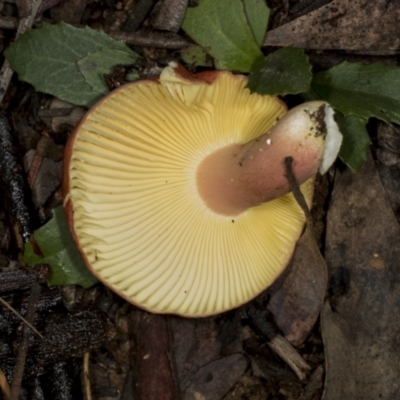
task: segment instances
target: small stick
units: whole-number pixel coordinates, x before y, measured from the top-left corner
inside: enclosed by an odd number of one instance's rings
[[[306,219],[306,228],[304,233],[310,246],[312,246],[320,259],[322,267],[327,271],[326,261],[322,255],[315,236],[313,219],[310,210],[297,182],[293,172],[292,167],[293,157],[286,157],[284,161],[286,170],[286,176],[291,190],[297,202],[303,211],[305,215]]]
[[[304,381],[311,368],[307,363],[294,348],[286,338],[279,334],[278,330],[269,320],[269,315],[268,311],[258,309],[250,303],[247,308],[246,312],[250,320],[250,325],[253,330],[263,336],[266,340],[269,347],[292,369],[299,379],[300,381]]]
[[[25,324],[23,331],[23,337],[19,347],[18,354],[11,386],[11,391],[10,395],[9,400],[18,400],[23,376],[29,343],[31,331]],[[41,286],[35,282],[31,287],[29,305],[27,310],[26,319],[30,325],[33,321],[35,316],[37,302],[38,302],[41,291]]]
[[[42,339],[43,339],[43,337],[39,331],[30,323],[15,309],[7,302],[1,297],[0,298],[0,303],[4,305],[6,307],[13,313],[18,316],[19,319],[23,322]]]
[[[107,33],[114,38],[118,40],[121,40],[130,45],[134,45],[144,47],[152,47],[169,49],[178,50],[192,46],[194,43],[174,33],[163,33],[165,34],[151,32],[147,33],[143,32],[137,32],[131,33],[119,31],[108,31]]]
[[[33,158],[28,174],[27,179],[29,185],[32,190],[33,187],[37,176],[43,160],[43,157],[36,151]]]
[[[296,375],[300,381],[304,381],[307,377],[307,373],[312,369],[307,363],[298,353],[293,347],[287,339],[281,335],[277,335],[271,340],[267,344],[282,360],[286,362]]]
[[[156,29],[168,31],[177,33],[180,28],[188,5],[188,0],[163,0],[162,4],[153,25]]]
[[[10,387],[6,377],[1,369],[0,370],[0,387],[4,395],[8,398],[10,397]]]
[[[86,400],[92,400],[91,386],[90,382],[89,367],[90,354],[89,352],[85,352],[83,358],[82,379],[84,398]]]
[[[313,230],[313,222],[311,214],[308,206],[303,194],[300,189],[299,185],[294,175],[292,167],[293,159],[292,157],[286,157],[284,161],[285,165],[286,173],[286,177],[288,181],[291,190],[297,202],[305,214],[307,225],[310,230]]]

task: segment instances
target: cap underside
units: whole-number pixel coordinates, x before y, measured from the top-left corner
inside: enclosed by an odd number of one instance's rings
[[[247,79],[222,72],[213,84],[146,83],[129,85],[108,97],[90,113],[81,126],[75,139],[69,170],[69,195],[74,211],[74,229],[78,242],[96,276],[131,302],[152,312],[177,314],[189,316],[204,316],[226,311],[250,300],[272,283],[288,262],[304,224],[304,215],[291,194],[250,209],[235,217],[219,215],[207,208],[196,189],[196,169],[205,156],[218,149],[233,143],[244,143],[268,131],[285,111],[282,105],[271,97],[252,94],[246,88]],[[305,196],[310,202],[313,184],[309,181],[301,186]]]

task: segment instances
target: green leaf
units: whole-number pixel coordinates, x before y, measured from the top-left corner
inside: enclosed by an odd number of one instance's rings
[[[212,67],[213,63],[211,58],[205,51],[202,47],[198,46],[192,46],[182,50],[180,53],[182,60],[186,63],[195,66],[201,66]]]
[[[386,122],[393,122],[400,123],[400,68],[396,66],[387,66],[381,63],[373,63],[369,65],[365,65],[361,63],[356,63],[342,62],[342,63],[326,71],[315,74],[312,83],[312,87],[321,97],[332,105],[336,109],[345,115],[354,115],[366,119],[366,120],[373,116]]]
[[[311,67],[307,57],[302,49],[290,47],[286,47],[273,52],[263,59],[259,59],[252,70],[249,77],[248,86],[252,92],[256,92],[261,94],[278,95],[295,94],[309,91],[312,78]]]
[[[86,83],[90,85],[93,91],[103,94],[107,94],[109,91],[104,79],[104,75],[111,73],[116,64],[126,65],[133,64],[136,60],[136,55],[133,56],[131,50],[128,49],[123,51],[107,48],[101,48],[100,50],[86,55],[86,56],[77,62],[78,67],[85,80]]]
[[[108,91],[102,73],[112,73],[112,67],[127,62],[131,64],[137,59],[138,55],[127,47],[124,43],[111,38],[103,32],[87,28],[76,28],[64,23],[55,25],[43,24],[40,28],[29,30],[25,33],[5,51],[5,55],[12,69],[18,73],[19,79],[31,84],[39,91],[53,95],[63,100],[79,105],[90,106],[102,97]],[[106,56],[108,60],[103,61],[98,70],[88,69],[91,62],[98,63],[101,55]],[[113,58],[114,62],[109,61]]]
[[[128,82],[132,82],[138,80],[140,77],[139,73],[136,69],[132,69],[127,73],[126,78]]]
[[[49,264],[51,271],[48,282],[51,285],[63,285],[76,284],[86,288],[91,286],[97,282],[96,278],[89,272],[84,263],[73,242],[62,206],[53,209],[53,218],[38,230],[34,232],[34,237],[35,243],[29,242],[25,244],[24,253],[23,258],[28,265],[41,264]],[[38,252],[43,254],[38,256]]]
[[[264,0],[242,0],[245,14],[249,25],[252,31],[256,41],[260,48],[263,44],[267,29],[270,11]]]
[[[198,44],[204,48],[215,60],[216,67],[220,69],[235,70],[243,72],[248,72],[251,68],[252,64],[261,56],[261,52],[250,27],[247,20],[241,0],[200,0],[197,7],[188,8],[182,26],[183,30]]]
[[[367,120],[356,116],[344,116],[340,113],[336,113],[336,119],[341,131],[343,135],[343,142],[340,150],[339,157],[354,173],[363,165],[367,158],[367,152],[371,142],[366,128]]]

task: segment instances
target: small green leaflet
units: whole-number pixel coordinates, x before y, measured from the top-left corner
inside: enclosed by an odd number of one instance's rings
[[[278,50],[270,54],[264,58],[260,58],[254,66],[249,77],[248,86],[252,92],[256,92],[262,94],[277,95],[296,94],[309,91],[312,78],[311,67],[307,57],[302,49],[287,47]]]
[[[259,48],[267,26],[269,11],[266,5],[254,0],[205,0],[200,0],[197,7],[188,8],[182,26],[183,30],[198,44],[204,48],[214,58],[217,69],[246,72],[250,71],[252,65],[262,54]],[[251,5],[257,6],[257,12],[250,12]]]
[[[315,74],[312,82],[312,88],[323,99],[328,102],[336,109],[346,116],[351,115],[357,116],[367,120],[371,117],[375,117],[386,122],[393,122],[400,123],[400,68],[396,66],[387,66],[381,63],[374,63],[367,65],[360,63],[350,63],[346,61],[323,72],[319,72]]]
[[[64,23],[55,25],[43,24],[40,28],[29,30],[25,33],[5,51],[5,55],[12,69],[17,72],[20,80],[30,83],[39,91],[53,95],[61,99],[77,105],[90,106],[103,97],[108,90],[102,74],[111,73],[116,65],[133,65],[139,56],[122,42],[116,40],[110,37],[103,32],[87,28],[77,28]]]
[[[343,142],[340,150],[339,157],[354,173],[363,165],[367,158],[367,151],[371,143],[366,127],[367,121],[366,119],[355,116],[344,116],[340,113],[336,113],[336,120],[343,135]]]
[[[48,281],[49,285],[63,285],[76,284],[86,288],[91,286],[98,282],[95,277],[89,272],[84,263],[73,242],[62,206],[53,209],[53,218],[38,230],[34,232],[35,246],[30,242],[26,243],[23,256],[25,261],[28,265],[41,264],[48,264],[52,270]],[[42,253],[43,257],[37,254],[38,250]],[[36,244],[39,248],[35,252]]]
[[[198,46],[192,46],[182,50],[180,53],[182,60],[187,64],[195,66],[199,66],[212,67],[213,63],[212,59],[205,51],[202,47]]]
[[[85,57],[77,62],[78,68],[85,80],[95,92],[101,93],[103,95],[107,94],[109,90],[105,84],[103,76],[110,73],[116,65],[116,59],[118,60],[118,64],[123,65],[127,65],[132,64],[132,55],[130,49],[129,52],[106,48],[103,48],[98,51],[89,54]],[[136,80],[140,76],[136,73]]]

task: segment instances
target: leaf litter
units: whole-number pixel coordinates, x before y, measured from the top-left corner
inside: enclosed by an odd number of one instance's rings
[[[206,360],[202,359],[202,354],[201,349],[203,348],[197,341],[197,344],[193,344],[191,351],[197,351],[197,356],[193,358],[186,359],[181,357],[180,360],[184,363],[181,365],[197,365],[199,369],[198,371],[202,371],[203,366],[204,368],[204,374],[199,372],[197,376],[194,372],[191,378],[198,386],[194,386],[195,390],[189,393],[200,393],[205,390],[207,390],[206,387],[210,388],[213,385],[214,375],[216,380],[215,385],[220,379],[220,375],[215,375],[218,373],[222,373],[222,375],[229,374],[233,369],[229,367],[229,360],[232,359],[232,355],[237,354],[244,354],[246,355],[237,360],[239,363],[243,361],[243,365],[245,365],[243,357],[251,357],[251,368],[247,367],[246,371],[238,381],[233,390],[243,390],[243,382],[245,382],[245,387],[247,384],[247,392],[244,388],[244,393],[248,393],[250,387],[256,388],[258,395],[262,397],[259,398],[264,398],[275,393],[279,392],[283,396],[294,398],[301,398],[302,395],[307,396],[310,398],[315,395],[318,395],[318,387],[321,387],[322,383],[322,376],[320,373],[316,373],[321,370],[317,365],[321,366],[323,359],[320,354],[321,351],[317,340],[315,334],[315,327],[312,331],[312,323],[306,322],[309,320],[315,320],[315,317],[318,313],[314,310],[320,307],[318,300],[315,300],[315,304],[312,304],[312,306],[306,310],[309,314],[305,316],[298,311],[294,311],[294,318],[290,320],[290,313],[284,312],[278,307],[276,307],[277,311],[276,315],[279,316],[278,311],[290,322],[288,323],[279,325],[283,328],[282,329],[284,334],[288,336],[291,340],[297,344],[302,343],[303,349],[302,353],[304,358],[307,358],[315,369],[313,375],[311,375],[310,385],[314,376],[315,381],[313,384],[317,389],[310,393],[305,390],[304,386],[298,386],[294,383],[296,378],[289,378],[287,375],[285,376],[282,371],[285,369],[284,365],[278,363],[278,365],[274,364],[273,356],[269,353],[263,355],[262,350],[265,346],[258,336],[249,330],[245,323],[242,325],[238,322],[246,320],[246,315],[243,315],[239,309],[237,312],[232,312],[214,319],[210,319],[209,321],[215,321],[215,323],[209,332],[212,332],[212,337],[205,335],[203,344],[208,343],[209,340],[213,340],[217,342],[213,355],[208,361],[210,364],[209,368]],[[370,323],[367,327],[368,329],[363,328],[363,329],[369,331],[366,333],[378,334],[375,336],[371,336],[365,335],[365,331],[358,334],[357,329],[359,326],[363,327],[363,323],[365,322],[361,317],[355,318],[355,316],[358,316],[358,307],[356,307],[350,301],[350,305],[347,310],[343,305],[347,303],[344,302],[354,300],[352,297],[354,291],[350,291],[349,288],[353,289],[354,286],[357,290],[357,293],[363,293],[362,290],[366,290],[366,294],[361,299],[370,297],[375,298],[380,298],[384,303],[385,299],[382,300],[382,296],[374,292],[374,290],[380,289],[376,286],[372,285],[361,286],[361,283],[363,283],[366,281],[360,278],[360,282],[352,280],[352,273],[347,272],[346,268],[340,270],[336,273],[336,269],[331,270],[332,266],[328,263],[330,274],[330,278],[329,295],[330,293],[329,302],[325,302],[323,318],[326,318],[322,325],[323,334],[325,339],[327,338],[326,344],[327,366],[326,375],[330,382],[334,382],[335,388],[333,391],[326,391],[325,395],[332,399],[340,393],[340,394],[344,399],[343,394],[348,392],[342,392],[351,387],[352,383],[352,378],[354,378],[353,370],[349,371],[342,366],[344,361],[350,363],[345,365],[349,365],[356,366],[352,368],[360,368],[359,376],[364,379],[368,376],[370,381],[371,393],[375,393],[374,391],[374,387],[377,388],[382,382],[387,382],[387,388],[383,395],[388,396],[392,395],[391,389],[395,389],[393,382],[389,379],[391,375],[389,373],[386,381],[385,381],[380,378],[379,379],[375,377],[371,373],[371,371],[366,371],[364,374],[364,370],[360,367],[359,361],[357,358],[357,354],[364,354],[362,353],[368,346],[368,340],[373,340],[372,337],[376,338],[380,338],[383,333],[382,329],[380,328],[375,329]],[[356,132],[354,136],[348,137],[348,141],[350,144],[346,145],[346,149],[347,153],[341,153],[341,157],[351,169],[358,170],[362,165],[366,157],[369,144],[369,138],[366,132],[366,126],[368,119],[372,116],[377,116],[384,120],[388,120],[391,121],[396,119],[395,109],[393,114],[388,116],[388,113],[383,113],[379,110],[371,108],[369,108],[369,112],[359,115],[360,111],[354,112],[354,108],[353,105],[347,105],[354,100],[351,92],[350,95],[342,96],[347,101],[344,106],[348,108],[343,109],[344,117],[345,118],[343,124],[346,128],[349,133]],[[316,75],[313,84],[313,88],[315,92],[311,92],[311,95],[318,95],[322,97],[334,96],[338,95],[333,92],[338,88],[343,87],[345,90],[347,85],[353,83],[349,81],[348,82],[340,81],[340,77],[333,79],[332,76],[334,77],[335,70],[325,73],[320,73],[320,76]],[[221,59],[219,59],[219,53],[214,55],[214,61],[217,66],[222,64],[227,68],[235,70],[245,70],[250,71],[255,61],[260,59],[261,54],[259,50],[255,51],[253,45],[249,46],[250,51],[246,57],[247,60],[246,63],[241,64],[236,57],[232,56],[233,52],[231,55],[222,55]],[[240,12],[235,16],[236,20],[234,21],[239,21],[243,22],[243,14],[247,21],[247,22],[251,28],[250,30],[252,34],[254,42],[257,45],[261,36],[259,32],[257,34],[255,29],[250,22],[252,21],[250,15],[251,13],[247,10],[254,10],[248,7],[246,12],[246,6],[250,5],[251,6],[255,5],[258,2],[241,2],[240,8],[238,3],[233,6],[228,2],[225,3],[234,10],[240,10]],[[343,204],[341,207],[346,208],[347,206],[348,213],[346,221],[346,229],[349,230],[354,229],[362,225],[365,221],[364,213],[357,209],[357,207],[353,207],[348,211],[348,205]],[[374,279],[374,281],[380,282],[379,279],[382,278],[382,274],[387,266],[386,259],[382,258],[379,252],[377,252],[378,256],[374,256],[368,260],[368,268],[373,268],[377,275]],[[335,318],[335,314],[332,314],[332,310],[344,311],[343,317],[345,318],[346,324],[349,323],[353,328],[353,336],[349,334],[347,337],[342,338],[339,333],[337,335],[333,334],[339,330],[335,330],[335,323],[340,328],[339,331],[341,331],[345,328],[340,323],[342,322],[334,319],[328,319],[331,317]],[[369,167],[364,166],[364,171],[366,167],[368,171],[367,177],[365,177],[362,185],[357,186],[359,192],[362,193],[371,183],[376,181],[375,172]],[[365,236],[365,232],[374,232],[375,226],[382,226],[382,221],[377,221],[373,227],[368,225],[361,230],[356,232],[359,232],[356,237],[361,236],[359,237]],[[291,303],[292,298],[289,296],[295,296],[296,292],[296,287],[298,283],[294,278],[294,285],[289,285],[290,287],[294,287],[294,292],[290,291],[290,294],[284,295],[282,298],[281,296],[283,304]],[[388,209],[390,210],[390,206],[388,208],[388,204],[381,200],[381,205],[382,209],[379,209],[379,213],[371,207],[370,215],[375,213],[378,215],[388,213]],[[383,285],[382,291],[384,289],[388,290],[386,293],[388,300],[395,308],[396,304],[395,298],[391,299],[394,295],[390,287]],[[349,241],[342,237],[342,231],[338,230],[335,234],[340,242],[339,250],[342,251],[344,245]],[[360,255],[356,252],[357,248],[363,248],[364,244],[345,250],[349,251],[350,257],[355,257],[355,261]],[[131,310],[128,314],[130,323],[134,325],[137,317],[135,310]],[[201,42],[202,39],[199,39],[198,43],[209,53],[209,55],[213,56],[213,46],[205,46]],[[386,240],[386,236],[380,236],[384,234],[379,233],[378,237],[381,239],[376,241],[373,246],[378,246]],[[192,321],[193,325],[196,329],[200,327],[208,321],[202,320],[200,321]],[[375,79],[375,77],[384,74],[383,70],[376,69],[374,73],[371,73],[372,78]],[[362,74],[369,69],[362,66],[351,65],[347,68],[360,68],[361,74]],[[92,65],[90,57],[94,58],[95,62],[97,61],[96,56],[97,51],[91,51],[93,55],[88,58],[88,64],[89,68]],[[300,288],[298,291],[300,299],[304,295],[304,291],[309,291],[306,289],[301,289],[304,285],[305,284],[297,286]],[[299,93],[305,89],[296,90],[291,87],[288,89],[283,89],[288,91],[285,93]],[[344,179],[345,182],[351,181],[356,175],[347,174]],[[389,367],[385,364],[386,356],[382,357],[383,360],[380,364],[383,369],[388,368],[392,371]],[[336,224],[338,220],[338,217],[335,217],[335,211],[333,211],[333,217],[328,217],[328,228],[329,226],[329,218],[333,218],[334,224]],[[333,254],[334,253],[332,250],[328,250],[329,240],[329,228],[327,240],[324,245],[327,246],[327,255],[329,251]],[[344,356],[340,350],[344,348],[349,349],[349,353],[345,355],[348,358],[344,358]],[[125,335],[128,332],[135,332],[128,328],[122,328],[119,325],[119,329],[122,329]],[[174,341],[175,351],[177,351],[178,347],[178,338],[174,336]],[[84,76],[83,81],[80,77],[80,84],[87,85],[88,83],[86,78]],[[317,294],[316,299],[320,299],[320,293],[322,293],[321,288],[314,292]],[[124,370],[127,375],[125,376],[130,376],[128,370],[129,372],[129,366],[127,367],[128,371],[125,370],[127,364],[121,363],[121,365],[124,365]],[[390,335],[390,329],[385,337],[389,341],[394,339]],[[97,90],[90,89],[89,92],[101,91],[106,89],[99,87],[95,89]],[[346,377],[342,372],[342,375],[337,375],[336,371],[340,370],[347,373]],[[350,193],[352,186],[348,186],[342,191],[346,192],[346,191]],[[326,278],[321,278],[320,281],[321,287],[324,286],[324,282],[326,282]],[[363,271],[357,271],[353,273],[357,276],[362,276]],[[291,390],[285,383],[283,377],[286,376],[286,382],[291,384],[292,386]],[[392,100],[389,95],[389,99],[386,104],[390,105],[394,104]],[[389,317],[389,323],[387,324],[390,328],[390,324],[395,329],[396,325],[393,321],[393,326],[392,324]],[[352,346],[351,340],[356,341],[355,352]],[[190,336],[184,335],[181,340],[189,340]],[[382,189],[374,186],[377,192],[378,193],[382,193]],[[383,83],[383,87],[390,88],[386,80],[386,83]],[[326,84],[328,81],[328,86],[331,85],[331,89],[326,90],[327,85]],[[210,367],[215,364],[215,365],[220,366],[214,369]],[[368,96],[373,96],[375,93],[368,92]],[[356,305],[361,304],[358,296]],[[211,12],[215,12],[214,7],[210,7]],[[117,354],[119,353],[114,351],[108,350],[113,354]],[[279,306],[280,299],[274,303]],[[249,39],[250,37],[248,34],[249,31],[246,28],[247,36]],[[343,107],[343,104],[340,103],[337,108]],[[310,298],[310,304],[313,303],[312,296]],[[257,370],[256,365],[263,366]],[[229,399],[230,394],[228,393],[225,397]],[[377,9],[382,5],[378,2]],[[389,252],[390,254],[390,249],[384,251],[384,253]],[[228,31],[233,27],[228,25]],[[393,83],[397,83],[397,78],[395,78]],[[387,359],[390,365],[390,359],[389,355]],[[378,95],[380,89],[383,88],[378,86]],[[366,196],[365,203],[370,197]],[[368,368],[370,364],[367,361],[366,365]],[[375,319],[379,321],[379,317],[377,315]],[[365,265],[361,268],[360,270],[365,269]],[[307,335],[308,332],[309,334],[308,338],[304,339]],[[257,396],[255,391],[252,396]],[[332,78],[335,82],[332,86]],[[393,232],[393,237],[396,238],[397,237]],[[237,376],[233,381],[237,380],[239,378]],[[122,356],[121,355],[117,355],[118,359]],[[340,184],[335,182],[335,186]],[[389,265],[387,270],[391,270]],[[357,100],[354,104],[357,106]],[[335,191],[333,197],[335,200]],[[394,278],[394,283],[396,282],[396,278]],[[313,291],[311,289],[310,293],[311,295]],[[254,349],[253,353],[252,354],[251,349]],[[107,69],[108,65],[103,68]],[[367,96],[361,95],[362,98]],[[373,307],[372,311],[376,312]],[[122,314],[118,313],[118,315],[123,315],[123,311]],[[262,358],[265,362],[260,361]],[[189,10],[193,11],[197,8]],[[383,264],[385,268],[381,268]],[[300,321],[300,325],[296,324]],[[330,389],[334,386],[330,385]],[[296,390],[292,389],[296,386]],[[76,104],[76,101],[71,101]],[[384,315],[386,319],[387,318],[385,313]],[[395,398],[393,397],[385,397],[388,398]],[[343,68],[339,66],[338,69]],[[354,234],[352,237],[354,241]],[[302,245],[300,241],[299,246]],[[219,360],[226,360],[224,361],[217,361]],[[206,384],[208,380],[209,385]],[[217,393],[212,391],[211,391],[211,393]],[[95,287],[94,292],[97,290]],[[384,68],[383,64],[381,68]],[[89,81],[92,78],[88,78]],[[342,193],[343,196],[346,193]],[[389,226],[392,226],[389,222]],[[304,263],[308,265],[308,262]],[[326,321],[330,321],[327,324]],[[196,388],[202,388],[198,390]],[[336,4],[335,0],[333,3]],[[234,48],[232,51],[235,52]],[[273,303],[272,297],[271,302]],[[357,74],[355,72],[355,77]],[[368,190],[366,192],[368,195]],[[393,248],[395,245],[393,243]],[[354,256],[354,251],[356,253]],[[302,265],[300,264],[296,263],[298,265]],[[304,90],[307,91],[307,88]],[[253,43],[252,41],[249,43]],[[390,106],[388,109],[390,110]],[[332,256],[333,258],[336,256]],[[393,274],[390,276],[394,276]],[[277,320],[279,319],[277,316]],[[332,331],[330,334],[330,330]],[[238,376],[240,375],[238,372]],[[296,261],[296,255],[295,258]]]
[[[324,305],[321,317],[321,327],[324,340],[327,368],[324,398],[330,400],[342,398],[383,399],[395,398],[399,390],[398,372],[399,330],[398,314],[400,301],[399,296],[400,276],[398,272],[400,229],[381,182],[374,161],[371,155],[358,173],[354,174],[349,170],[337,172],[327,222],[326,259],[329,266],[330,283],[329,296]]]

